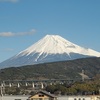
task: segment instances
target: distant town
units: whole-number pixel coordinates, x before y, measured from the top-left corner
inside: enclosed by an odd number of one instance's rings
[[[26,80],[16,80],[2,81],[1,84],[0,88],[1,90],[1,97],[2,99],[0,100],[6,100],[7,97],[9,99],[7,100],[46,100],[42,98],[46,97],[44,95],[51,96],[48,98],[50,99],[46,99],[47,100],[56,100],[56,99],[61,100],[71,100],[71,97],[73,100],[80,98],[80,99],[82,98],[86,100],[100,100],[100,78],[98,81],[98,77],[100,77],[100,76],[95,77],[94,79],[90,80],[84,80],[86,79],[79,81],[58,79],[46,80],[30,80],[32,81]],[[42,95],[42,96],[39,97],[39,98],[35,95]],[[49,94],[53,94],[52,96]],[[11,98],[12,96],[13,98],[13,99]],[[53,98],[51,99],[50,98],[50,97]],[[36,99],[37,97],[38,99]],[[41,99],[39,99],[40,97]],[[61,99],[62,98],[64,99]]]

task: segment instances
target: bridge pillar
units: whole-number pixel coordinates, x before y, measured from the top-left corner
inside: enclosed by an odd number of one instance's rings
[[[42,81],[41,84],[41,89],[45,88],[44,87]]]
[[[33,89],[35,86],[33,82],[32,85]]]
[[[28,83],[26,81],[25,86],[28,86]]]
[[[20,86],[19,82],[17,85],[18,89]]]
[[[9,83],[9,87],[12,87],[12,85],[13,84]]]

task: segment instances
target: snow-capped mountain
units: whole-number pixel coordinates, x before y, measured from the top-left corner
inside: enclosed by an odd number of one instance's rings
[[[0,62],[0,66],[1,68],[8,67],[13,67],[27,65],[37,64],[41,63],[52,62],[60,61],[71,60],[80,58],[91,57],[100,57],[100,53],[91,49],[84,48],[77,45],[63,38],[58,35],[46,35],[46,36],[28,48],[22,51],[13,57],[1,63]]]

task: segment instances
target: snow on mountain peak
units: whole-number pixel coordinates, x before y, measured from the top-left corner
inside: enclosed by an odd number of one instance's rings
[[[69,54],[70,51],[66,49],[69,47],[72,47],[70,48],[75,47],[72,43],[68,41],[57,35],[46,35],[45,37],[36,43],[31,46],[25,50],[21,52],[21,53],[29,55],[30,54],[34,52],[42,53],[46,53],[49,54],[47,53],[54,54],[58,54],[56,53],[60,54],[65,53]]]
[[[30,55],[32,52],[33,54],[37,52],[41,54],[40,55],[44,53],[49,54],[63,54],[65,53],[70,56],[70,53],[77,53],[85,55],[94,56],[100,57],[100,53],[97,52],[93,50],[84,48],[77,45],[73,43],[72,43],[69,41],[65,39],[58,35],[46,35],[46,36],[31,46],[25,50],[19,53],[20,54],[25,55],[27,55],[25,54]]]
[[[100,53],[91,49],[84,48],[77,45],[65,39],[58,35],[46,35],[46,36],[28,48],[23,51],[22,51],[18,54],[5,61],[1,63],[0,64],[1,67],[8,67],[17,66],[15,67],[20,66],[29,65],[42,63],[53,62],[60,61],[64,61],[76,59],[90,57],[90,56],[93,57],[100,57]]]

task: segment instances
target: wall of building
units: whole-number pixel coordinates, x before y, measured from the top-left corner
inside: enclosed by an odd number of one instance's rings
[[[91,100],[100,100],[100,95],[93,95],[92,97],[91,95]]]
[[[96,96],[97,95],[93,96],[62,96],[58,97],[58,99],[56,100],[100,100],[100,95]],[[10,96],[5,96],[1,97],[0,95],[0,100],[19,100],[17,99],[22,100],[26,100],[31,96],[29,95],[14,95],[16,96],[10,95],[12,96],[8,95]],[[37,97],[38,97],[38,96],[37,95]]]
[[[33,96],[29,99],[34,98],[44,98],[42,99],[46,98],[50,98],[49,97],[45,95],[41,95],[37,94]]]
[[[59,99],[57,100],[91,100],[91,97],[89,96],[62,96],[57,98]]]
[[[0,100],[19,100],[17,99],[22,100],[27,100],[29,96],[21,95],[18,95],[14,96],[4,96],[0,97]]]

